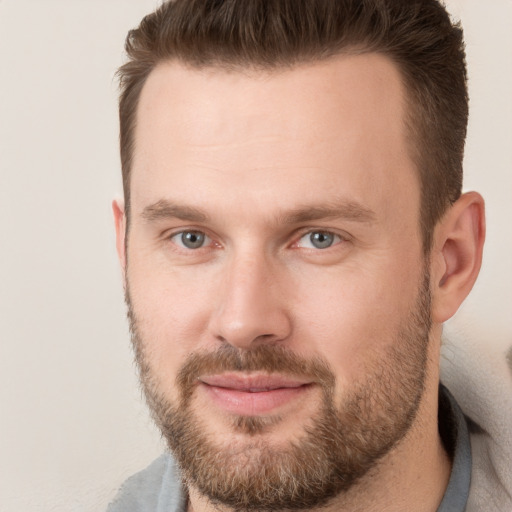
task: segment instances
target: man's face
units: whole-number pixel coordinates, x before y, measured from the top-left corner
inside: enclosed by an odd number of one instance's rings
[[[428,270],[423,263],[419,221],[419,181],[408,151],[403,90],[397,68],[381,55],[342,56],[335,60],[276,73],[228,72],[217,69],[193,70],[172,62],[156,68],[145,83],[139,105],[131,189],[130,224],[127,245],[127,291],[135,346],[147,399],[190,484],[213,499],[241,508],[311,507],[349,488],[404,436],[414,419],[423,390],[430,319],[429,315]]]

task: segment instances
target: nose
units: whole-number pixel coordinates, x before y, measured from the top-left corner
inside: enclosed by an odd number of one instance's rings
[[[283,341],[289,337],[292,328],[291,321],[286,305],[286,297],[279,274],[279,269],[274,267],[263,257],[257,257],[237,258],[233,257],[224,270],[218,298],[212,315],[210,319],[210,331],[216,339],[241,349],[249,349],[257,344],[266,343],[272,344]]]

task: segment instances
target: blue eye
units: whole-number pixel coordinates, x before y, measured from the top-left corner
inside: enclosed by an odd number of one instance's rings
[[[318,249],[326,249],[337,243],[341,242],[341,237],[333,233],[325,231],[313,231],[308,233],[301,237],[298,244],[300,247]]]
[[[171,240],[179,246],[188,249],[198,249],[211,242],[211,240],[205,233],[198,231],[191,230],[187,231],[184,231],[177,233],[171,237]]]

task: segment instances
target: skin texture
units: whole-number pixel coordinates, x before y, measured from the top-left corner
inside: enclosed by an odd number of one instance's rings
[[[131,188],[132,197],[128,238],[122,204],[114,203],[119,255],[126,279],[136,349],[149,402],[154,409],[185,408],[222,454],[234,446],[241,453],[261,454],[265,445],[284,453],[302,440],[328,397],[341,418],[353,396],[370,396],[367,419],[376,429],[393,408],[410,411],[410,422],[392,421],[385,428],[397,434],[388,447],[354,482],[329,502],[327,510],[436,510],[443,495],[451,469],[437,432],[437,400],[439,349],[442,323],[452,315],[474,284],[480,264],[484,233],[482,197],[474,193],[463,196],[437,225],[431,257],[424,262],[419,226],[420,189],[404,127],[404,93],[397,68],[385,57],[372,54],[342,57],[281,72],[228,72],[217,69],[192,70],[177,63],[164,63],[152,72],[143,90],[139,107]],[[233,420],[242,417],[214,400],[206,385],[192,386],[187,394],[176,378],[194,355],[218,353],[228,347],[237,354],[275,349],[305,361],[325,362],[332,378],[328,386],[295,370],[293,376],[304,378],[309,386],[296,397],[254,416],[267,427],[252,430]],[[190,510],[210,512],[213,506],[195,482],[190,482]],[[197,249],[185,248],[180,232],[205,233],[205,244]],[[310,233],[333,234],[331,247],[319,249],[312,244]],[[409,346],[410,364],[392,357]],[[247,367],[243,375],[269,374],[258,367]],[[425,314],[425,279],[431,315]]]

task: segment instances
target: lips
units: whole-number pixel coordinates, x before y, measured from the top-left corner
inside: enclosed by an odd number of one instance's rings
[[[223,388],[249,392],[269,391],[281,388],[297,388],[310,382],[297,379],[291,379],[287,377],[278,375],[253,375],[230,373],[225,374],[201,377],[199,380],[208,385]]]
[[[312,382],[279,375],[275,375],[227,373],[219,375],[204,376],[199,379],[201,386],[213,404],[223,410],[234,414],[251,416],[268,414],[274,412],[303,395],[311,386]]]

